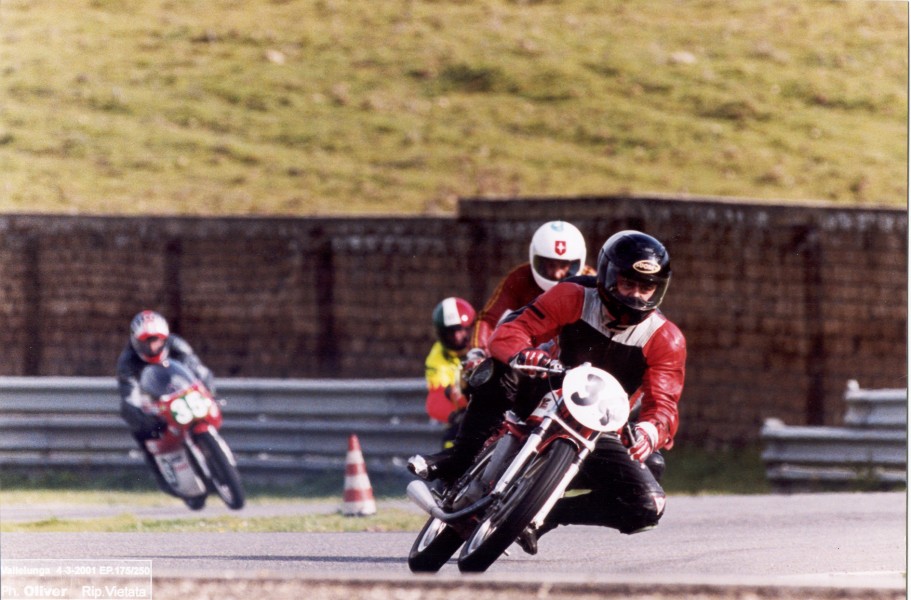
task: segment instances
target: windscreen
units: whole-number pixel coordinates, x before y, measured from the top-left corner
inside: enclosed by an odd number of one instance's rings
[[[182,364],[169,360],[166,364],[150,364],[143,369],[140,378],[140,389],[155,399],[170,395],[188,388],[196,381],[196,377]]]

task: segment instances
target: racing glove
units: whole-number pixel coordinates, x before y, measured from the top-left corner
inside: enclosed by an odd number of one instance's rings
[[[462,367],[463,373],[467,377],[483,360],[487,358],[487,354],[482,348],[472,348],[467,353],[462,362]]]
[[[560,365],[559,361],[552,358],[549,353],[544,350],[537,348],[527,348],[517,353],[510,361],[510,365],[514,367],[529,366],[533,366],[547,368],[555,367]],[[549,373],[537,371],[527,371],[518,369],[521,374],[534,378],[546,378]]]
[[[633,429],[632,427],[633,440],[627,432],[631,428],[624,428],[622,439],[623,443],[627,446],[630,457],[636,461],[643,462],[656,450],[658,441],[658,432],[655,425],[647,421],[637,423]]]
[[[464,394],[461,385],[453,384],[444,388],[444,395],[453,405],[457,409],[464,408],[467,404],[467,399]]]

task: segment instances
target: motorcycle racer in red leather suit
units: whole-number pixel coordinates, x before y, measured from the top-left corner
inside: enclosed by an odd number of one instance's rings
[[[471,380],[472,396],[452,453],[431,456],[408,467],[423,478],[451,480],[463,472],[510,408],[523,418],[534,408],[521,405],[524,398],[536,403],[549,388],[543,380],[519,376],[509,363],[546,365],[557,359],[535,346],[542,340],[558,337],[561,362],[570,368],[586,361],[613,374],[629,395],[633,411],[630,419],[635,439],[623,439],[619,436],[602,436],[569,488],[578,492],[557,502],[540,531],[527,531],[517,540],[529,554],[537,551],[537,537],[560,524],[589,524],[610,527],[629,534],[655,527],[663,514],[666,496],[659,483],[665,465],[659,450],[672,448],[679,421],[678,405],[685,376],[686,342],[679,328],[658,310],[670,280],[670,258],[664,246],[655,238],[637,231],[622,231],[608,238],[599,254],[597,276],[573,277],[558,284],[497,328],[489,341],[493,373],[483,381]]]

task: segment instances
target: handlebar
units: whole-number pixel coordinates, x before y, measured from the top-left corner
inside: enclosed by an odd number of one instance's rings
[[[530,374],[561,375],[565,373],[566,369],[564,365],[555,359],[551,359],[549,366],[525,365],[516,364],[514,361],[510,363],[510,367],[518,371]]]
[[[628,420],[623,428],[628,438],[631,445],[635,444],[638,438],[638,433],[632,423]]]

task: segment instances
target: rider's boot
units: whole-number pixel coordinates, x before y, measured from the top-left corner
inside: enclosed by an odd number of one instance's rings
[[[411,473],[424,480],[429,481],[434,481],[439,479],[437,472],[437,464],[448,459],[448,455],[452,452],[452,445],[442,451],[434,454],[424,455],[415,455],[408,459],[407,464],[407,468]]]
[[[531,524],[522,531],[517,538],[516,542],[527,554],[536,555],[538,551],[538,540],[546,533],[557,527],[556,523],[545,520],[544,524],[539,528]]]

